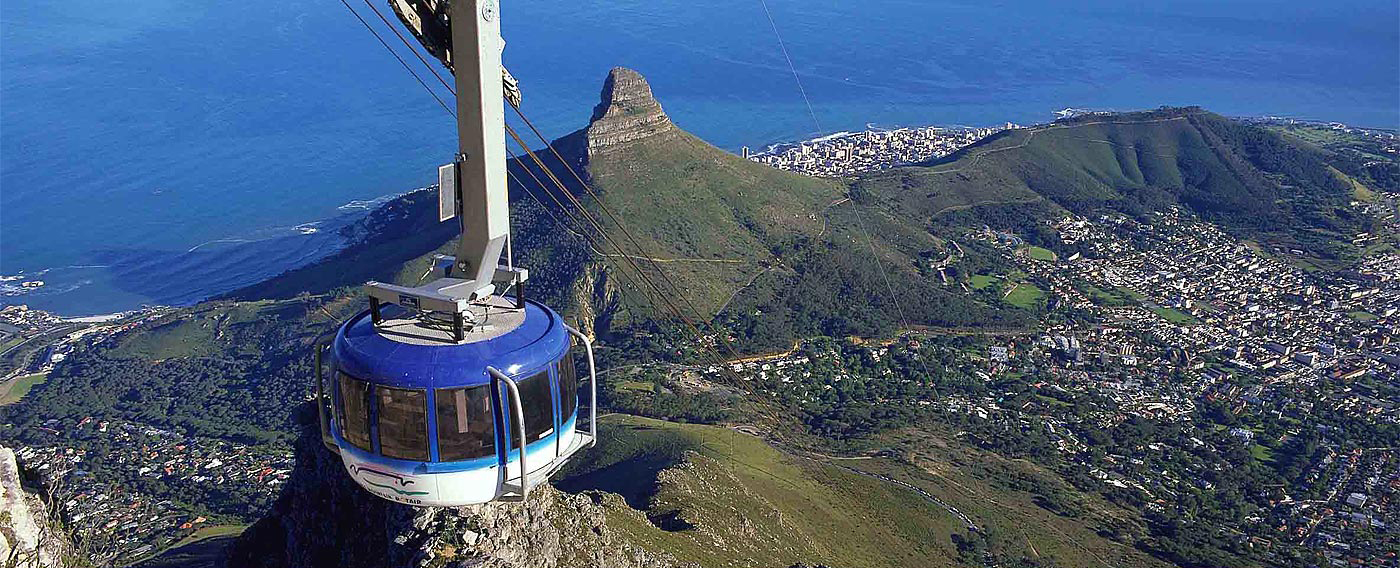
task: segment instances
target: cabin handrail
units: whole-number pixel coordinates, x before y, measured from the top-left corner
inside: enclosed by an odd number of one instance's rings
[[[519,443],[518,449],[520,469],[520,491],[522,500],[527,499],[529,494],[530,488],[528,477],[529,473],[526,451],[527,445],[523,416],[523,409],[519,392],[518,386],[515,380],[493,367],[486,367],[493,380],[493,385],[498,382],[504,383],[511,392],[512,416]]]
[[[329,346],[335,335],[333,332],[322,336],[316,340],[313,347],[314,351],[313,361],[316,386],[316,398],[315,402],[321,438],[324,445],[334,453],[339,454],[339,448],[330,433],[330,429],[326,416],[325,391],[325,384],[323,357],[324,352]]]
[[[583,342],[588,358],[590,393],[589,439],[589,448],[597,444],[597,386],[595,357],[591,339],[571,326],[563,323],[563,328],[569,333]]]

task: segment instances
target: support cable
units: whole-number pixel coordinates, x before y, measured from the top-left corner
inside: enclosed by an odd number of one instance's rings
[[[553,208],[540,199],[536,193],[523,183],[515,174],[508,172],[508,177],[521,187],[533,201],[543,209],[557,225],[562,227],[577,238],[591,250],[606,257],[602,247],[591,237],[587,236],[587,230],[583,225],[556,196],[549,192],[531,171],[531,176],[539,185],[538,189],[544,192],[559,210],[569,219],[571,223],[566,223],[553,212]],[[632,289],[642,295],[642,300],[654,310],[661,311],[652,298],[634,282],[630,282]],[[632,280],[637,278],[620,267],[614,266],[617,270],[620,278],[624,281]],[[513,156],[513,159],[520,159]]]
[[[542,171],[576,207],[580,209],[596,230],[613,244],[619,255],[648,279],[651,286],[664,297],[666,291],[655,284],[636,262],[632,255],[628,255],[625,249],[616,243],[614,238],[606,232],[605,228],[586,208],[583,204],[554,173],[523,140],[513,128],[507,126],[507,131],[523,149],[527,152]],[[582,178],[553,147],[546,142],[547,146],[563,166],[582,184]],[[616,219],[601,201],[596,194],[591,191],[586,184],[581,185],[597,203],[602,210],[608,213],[610,219],[617,223]],[[634,239],[629,239],[642,256],[647,254]],[[526,119],[526,124],[539,136],[539,132]],[[525,115],[517,108],[512,107],[523,120]],[[625,229],[619,225],[625,235],[630,236]],[[653,268],[660,270],[652,260]]]
[[[871,251],[871,260],[878,268],[890,299],[894,305],[899,316],[901,329],[911,331],[907,318],[884,265],[880,260],[872,237],[860,211],[861,204],[853,200],[853,210],[856,216],[857,224],[866,239]],[[759,0],[772,29],[781,51],[794,78],[797,87],[805,103],[810,117],[819,134],[823,131],[810,99],[773,15],[766,0]],[[914,355],[933,389],[933,395],[936,401],[940,398],[935,380],[921,354],[915,351]]]
[[[681,289],[666,274],[656,261],[650,257],[632,233],[628,230],[619,217],[606,206],[599,195],[563,157],[519,108],[513,107],[519,117],[573,177],[584,191],[595,201],[603,212],[619,229],[627,239],[651,264],[655,272],[670,288],[669,293],[656,286],[663,298],[670,304],[670,294],[680,298],[697,318],[704,319],[704,315]],[[692,319],[675,309],[676,314],[697,334],[697,340],[704,343],[704,335]],[[735,359],[741,357],[728,342],[719,337],[719,343],[723,344]]]
[[[884,264],[880,260],[872,237],[860,212],[860,203],[854,203],[852,210],[856,216],[858,226],[864,235],[871,251],[871,260],[877,267],[885,284],[889,298],[895,306],[900,319],[901,328],[910,332],[913,331],[909,324]],[[915,350],[914,355],[932,385],[934,379],[921,355]],[[937,387],[933,386],[935,401],[939,398]]]
[[[727,369],[721,356],[712,349],[707,349],[704,344],[704,334],[669,298],[667,294],[635,261],[605,230],[603,226],[588,212],[584,204],[568,190],[567,186],[545,165],[536,152],[532,151],[514,129],[507,124],[507,132],[511,137],[545,174],[575,207],[604,241],[612,247],[624,261],[647,286],[637,288],[643,293],[644,298],[658,314],[668,311],[675,317],[682,320],[695,335],[698,353],[702,355],[708,354],[712,363],[722,369]],[[526,171],[539,183],[543,184],[527,166]],[[664,309],[656,303],[656,298],[660,298],[665,305]],[[559,206],[564,207],[551,192],[550,196]],[[556,155],[567,168],[568,164],[556,152]],[[619,272],[624,275],[628,272],[619,268]],[[568,168],[576,175],[572,168]],[[662,272],[661,277],[666,278]]]
[[[507,168],[507,176],[526,192],[528,196],[544,210],[556,224],[563,227],[580,239],[591,249],[602,254],[607,255],[593,238],[588,235],[587,226],[574,215],[564,203],[560,201],[523,161],[514,151],[507,147],[507,152],[510,158],[520,165],[535,183],[539,190],[544,192],[564,216],[570,220],[566,224],[532,189]]]
[[[456,119],[456,114],[429,86],[390,46],[370,25],[369,23],[344,0],[340,0],[341,3],[379,42],[414,78],[433,98],[449,115]]]
[[[823,131],[812,104],[798,72],[791,57],[777,25],[767,4],[766,0],[760,0],[763,9],[778,42],[781,51],[795,80],[798,89],[806,105],[809,114],[816,128],[816,132],[820,135]]]
[[[565,228],[579,238],[594,251],[607,257],[606,246],[601,246],[595,238],[589,236],[588,225],[585,221],[580,220],[548,187],[513,150],[507,147],[508,155],[525,171],[538,187],[568,219],[571,223],[565,223],[526,185],[513,173],[507,170],[508,177],[513,180],[538,204],[543,207],[554,221]],[[661,312],[661,307],[656,305],[655,300],[633,282],[633,287],[643,294],[643,298],[652,309]],[[621,266],[614,266],[618,271],[619,275],[632,279],[637,277],[623,270]]]
[[[398,26],[393,25],[369,0],[362,0],[378,17],[398,38],[415,56],[453,96],[455,99],[456,95],[455,89],[438,73],[435,67],[428,62],[419,52],[402,34],[398,29]]]
[[[532,189],[528,186],[513,173],[507,170],[507,175],[510,181],[520,188],[538,205],[544,210],[555,224],[564,228],[570,233],[582,240],[592,248],[594,243],[582,235],[575,227],[576,221],[574,224],[566,223],[556,215],[553,209],[545,204]],[[565,216],[570,214],[566,211],[564,211]],[[557,198],[554,203],[558,204]],[[511,159],[516,159],[513,155]]]
[[[911,331],[905,312],[893,287],[885,266],[880,260],[872,237],[860,211],[860,203],[852,199],[857,224],[866,239],[871,251],[871,260],[880,272],[890,300],[894,305],[899,316],[900,329]],[[806,104],[809,114],[818,133],[822,132],[821,126],[803,84],[766,0],[759,0],[761,4],[799,90]],[[932,384],[933,377],[922,357],[916,351],[915,355],[923,371]],[[938,398],[937,388],[934,386],[934,397]]]
[[[583,203],[569,191],[566,185],[555,176],[534,151],[530,150],[528,146],[513,128],[507,125],[506,131],[552,182],[555,186],[574,206],[588,223],[599,235],[605,242],[618,252],[619,256],[633,268],[644,282],[653,288],[660,298],[671,307],[671,311],[679,316],[684,317],[668,300],[664,291],[654,283],[646,273],[606,231],[602,225],[589,213]]]

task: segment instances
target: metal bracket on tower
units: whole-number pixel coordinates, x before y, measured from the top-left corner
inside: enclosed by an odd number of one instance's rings
[[[459,148],[452,163],[439,168],[439,218],[442,223],[457,217],[463,231],[453,262],[440,271],[439,279],[422,286],[409,287],[373,282],[366,284],[377,317],[381,303],[397,304],[411,310],[451,313],[456,331],[471,323],[470,306],[510,286],[517,287],[517,302],[523,308],[523,284],[529,272],[499,265],[510,238],[506,161],[504,96],[512,106],[520,103],[518,84],[503,67],[498,0],[392,0],[395,11],[427,49],[449,66],[456,78]],[[453,334],[461,341],[461,331]]]

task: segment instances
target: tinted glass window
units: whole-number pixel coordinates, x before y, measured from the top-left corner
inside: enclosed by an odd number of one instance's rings
[[[470,388],[456,389],[441,389],[436,392],[436,411],[439,457],[440,461],[458,461],[495,455],[495,438],[489,385]]]
[[[341,435],[345,441],[356,447],[365,450],[371,450],[371,444],[369,414],[369,387],[368,383],[354,379],[342,373],[339,376],[340,405],[337,409],[340,419]]]
[[[567,421],[570,415],[574,413],[578,406],[578,396],[579,382],[573,353],[569,352],[559,364],[558,370],[561,413],[561,420]]]
[[[553,433],[554,426],[553,422],[552,391],[548,373],[544,372],[533,376],[518,383],[523,410],[527,442],[532,443]]]
[[[375,392],[378,403],[378,431],[381,454],[391,458],[421,461],[429,460],[426,396],[426,391],[378,387]]]

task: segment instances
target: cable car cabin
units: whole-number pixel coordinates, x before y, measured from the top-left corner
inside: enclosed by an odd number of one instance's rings
[[[529,271],[512,265],[504,104],[520,105],[518,86],[503,68],[498,0],[393,0],[394,10],[429,52],[442,59],[455,75],[459,144],[452,163],[439,167],[439,222],[458,218],[462,230],[455,256],[436,259],[437,280],[411,288],[372,281],[365,285],[371,308],[345,323],[330,342],[318,342],[315,349],[318,411],[323,442],[342,457],[347,473],[363,488],[383,498],[410,505],[455,506],[525,498],[576,453],[596,442],[596,376],[590,339],[569,327],[550,308],[524,299],[523,290]],[[570,348],[577,338],[586,352],[588,419],[586,427],[579,422],[580,376]],[[514,287],[513,299],[496,293]]]
[[[345,323],[335,335],[323,372],[324,343],[317,346],[318,400],[323,441],[341,456],[348,474],[363,488],[385,499],[416,506],[457,506],[501,500],[524,500],[531,488],[543,483],[573,455],[596,442],[596,385],[591,341],[565,324],[556,312],[538,303],[491,295],[472,307],[478,324],[467,327],[430,313],[373,303],[371,308]],[[579,421],[581,378],[587,378],[587,425]],[[579,373],[571,346],[576,337],[584,348],[583,373]]]

